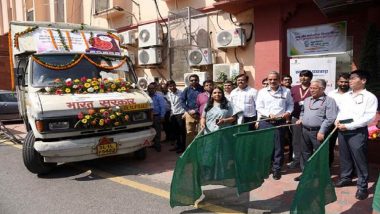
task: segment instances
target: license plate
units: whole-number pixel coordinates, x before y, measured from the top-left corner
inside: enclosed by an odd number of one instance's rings
[[[98,156],[102,156],[110,154],[113,154],[117,152],[118,148],[118,146],[116,142],[113,142],[113,138],[108,138],[104,137],[100,139],[98,144],[96,147],[97,154]]]

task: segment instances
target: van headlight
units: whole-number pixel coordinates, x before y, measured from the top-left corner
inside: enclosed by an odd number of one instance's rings
[[[134,113],[132,116],[133,121],[140,121],[147,120],[147,116],[148,116],[146,112],[136,112],[138,113]]]
[[[50,122],[49,125],[49,130],[62,130],[69,129],[70,125],[68,121],[63,121],[59,122]]]

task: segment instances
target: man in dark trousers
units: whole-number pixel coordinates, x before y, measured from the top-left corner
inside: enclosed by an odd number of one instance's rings
[[[290,90],[280,85],[280,77],[279,72],[273,71],[269,73],[268,78],[269,86],[260,90],[257,96],[256,104],[256,108],[260,119],[270,119],[268,120],[259,122],[259,129],[263,129],[283,125],[289,120],[291,112],[293,111],[293,100],[290,93]],[[281,178],[281,168],[283,163],[284,157],[284,128],[277,128],[275,132],[274,143],[274,150],[272,172],[273,170],[273,179],[278,180]]]
[[[334,99],[336,103],[338,108],[338,112],[339,112],[339,108],[343,108],[341,107],[340,107],[343,103],[344,94],[348,92],[350,88],[349,87],[349,82],[350,74],[348,73],[343,73],[338,76],[337,84],[338,88],[328,93],[328,96]],[[333,161],[334,163],[334,150],[336,143],[338,135],[338,133],[336,130],[330,138],[329,143],[329,165],[331,168]],[[335,127],[335,125],[332,125],[331,129],[330,127],[330,133]]]
[[[153,140],[154,142],[153,146],[152,146],[157,152],[161,152],[161,143],[160,145],[161,137],[161,130],[162,132],[161,124],[164,120],[165,119],[166,107],[166,102],[162,95],[158,94],[156,91],[156,84],[154,83],[150,83],[147,90],[149,95],[151,98],[153,102],[153,113],[154,117],[153,120],[153,126],[156,132],[156,134]]]
[[[344,95],[342,106],[340,109],[335,123],[339,130],[338,134],[340,161],[340,180],[334,185],[337,187],[343,187],[351,184],[352,178],[352,173],[355,168],[358,177],[357,184],[357,191],[355,197],[359,200],[365,200],[368,196],[368,182],[369,176],[368,163],[368,159],[367,155],[368,151],[368,124],[375,118],[377,109],[378,102],[376,96],[365,89],[365,86],[369,77],[368,71],[363,70],[356,70],[351,73],[349,83],[351,89],[353,89]]]
[[[310,87],[310,83],[313,77],[313,73],[309,70],[302,70],[299,74],[300,85],[296,85],[291,88],[291,93],[294,103],[294,110],[292,113],[292,124],[299,120],[300,112],[306,98],[311,96],[309,88]],[[288,164],[288,168],[293,169],[298,168],[300,163],[300,158],[301,152],[300,154],[301,147],[300,147],[302,128],[300,125],[292,126],[292,133],[293,131],[292,139],[293,157],[293,161]]]
[[[304,104],[300,114],[300,118],[297,122],[297,124],[302,124],[301,145],[301,157],[300,162],[301,170],[303,170],[306,162],[318,148],[328,134],[329,130],[331,126],[335,121],[337,114],[337,107],[335,102],[333,98],[329,97],[324,93],[326,86],[326,81],[322,79],[318,79],[311,82],[310,89],[311,97],[309,97],[304,100]],[[300,181],[300,176],[293,179],[296,181]]]

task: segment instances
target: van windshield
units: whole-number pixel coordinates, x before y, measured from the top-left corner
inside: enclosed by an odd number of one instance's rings
[[[96,66],[91,63],[87,59],[83,58],[74,66],[70,68],[57,70],[49,68],[45,65],[54,65],[52,66],[56,67],[60,65],[67,65],[71,63],[69,62],[75,61],[75,55],[39,55],[37,59],[39,61],[33,60],[32,66],[32,85],[35,87],[41,87],[54,86],[54,80],[59,79],[64,80],[70,78],[73,80],[76,79],[80,79],[81,77],[92,78],[106,78],[111,79],[121,78],[132,83],[136,83],[133,73],[129,69],[127,63],[122,64],[121,66],[113,70],[109,70]],[[92,61],[99,65],[113,67],[123,62],[119,58],[109,57],[94,55],[88,56]],[[40,65],[41,61],[44,65]]]

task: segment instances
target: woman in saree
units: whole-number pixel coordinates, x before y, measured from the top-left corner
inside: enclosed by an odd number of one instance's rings
[[[232,125],[236,120],[238,112],[236,108],[234,108],[232,104],[227,100],[221,87],[215,87],[212,91],[209,99],[202,114],[200,123],[201,127],[204,131],[204,135],[205,134],[218,130],[221,128]]]

